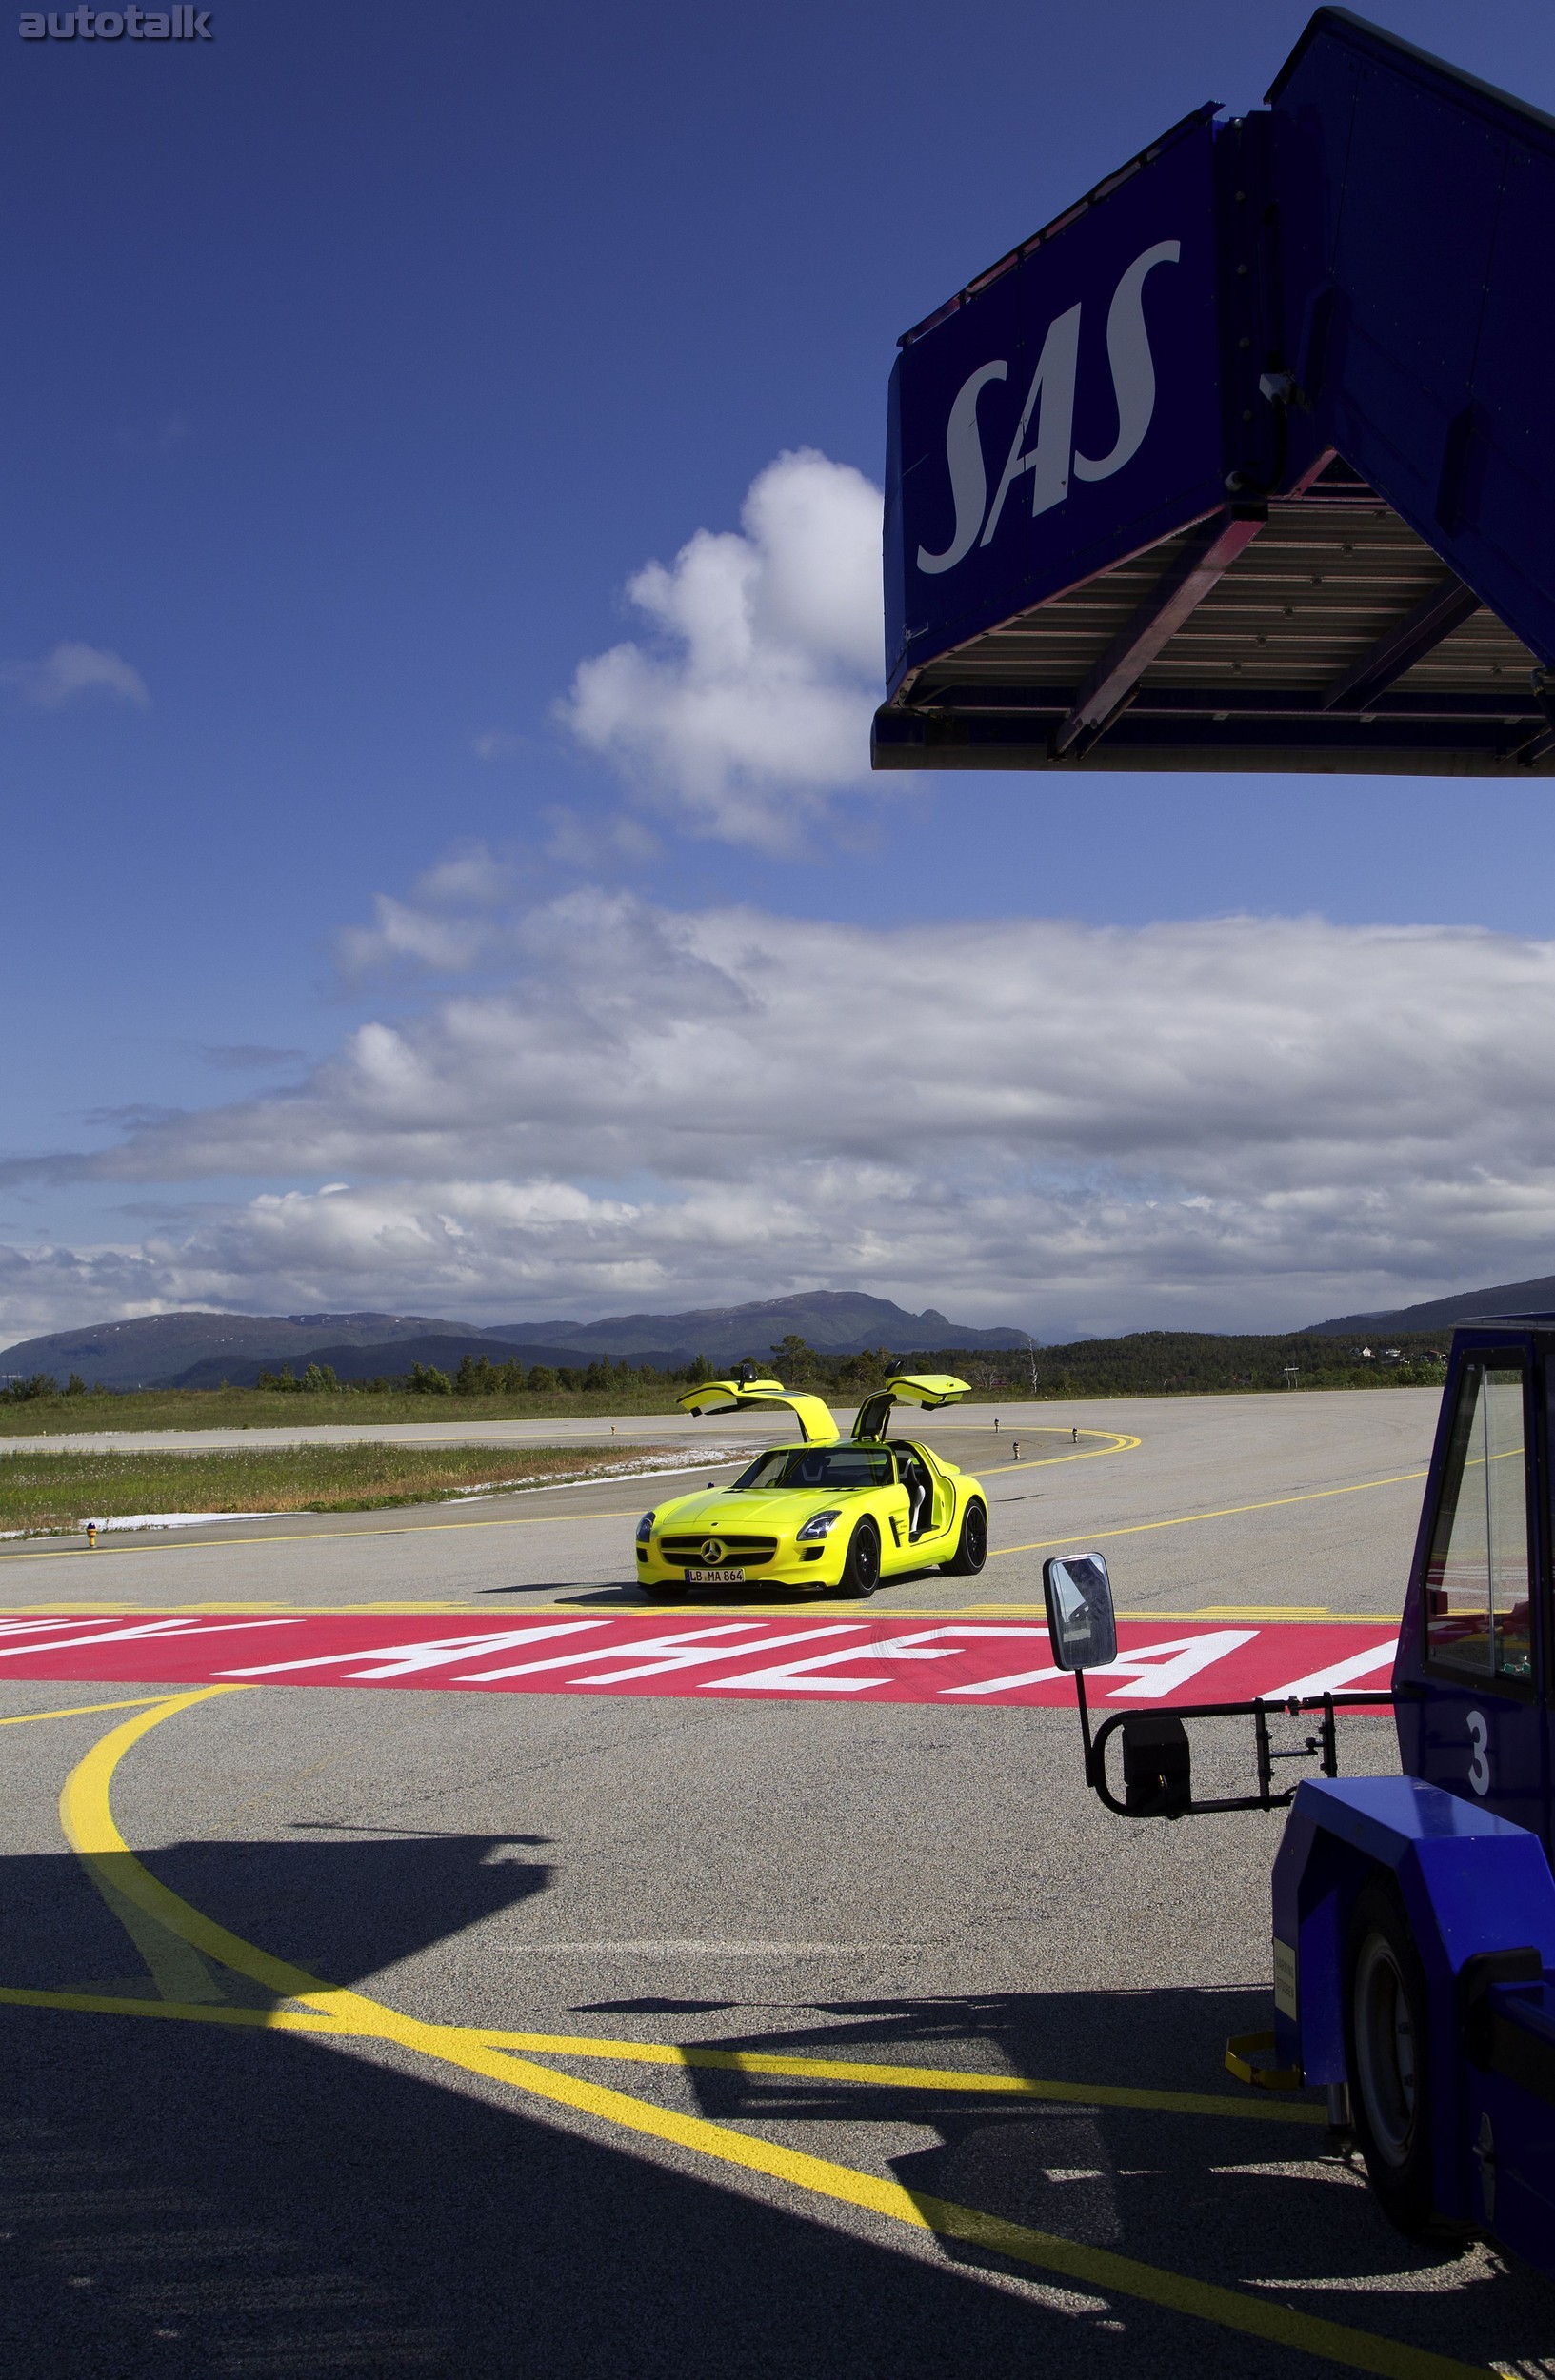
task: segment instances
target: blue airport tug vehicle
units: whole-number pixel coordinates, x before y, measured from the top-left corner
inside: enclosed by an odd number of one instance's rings
[[[1272,1877],[1273,2033],[1231,2043],[1226,2062],[1242,2078],[1276,2088],[1326,2086],[1333,2126],[1355,2136],[1380,2204],[1398,2228],[1418,2237],[1481,2231],[1555,2277],[1555,1874],[1551,1871],[1555,1636],[1551,1578],[1555,1314],[1480,1321],[1456,1331],[1412,1562],[1391,1691],[1111,1716],[1092,1734],[1084,1677],[1116,1654],[1110,1582],[1100,1554],[1047,1562],[1045,1587],[1055,1661],[1076,1673],[1088,1783],[1110,1810],[1135,1819],[1290,1806]],[[1258,1789],[1247,1796],[1195,1798],[1188,1722],[1244,1715],[1253,1719]],[[1403,1775],[1340,1777],[1336,1720],[1346,1707],[1392,1703]],[[1276,1792],[1276,1762],[1313,1759],[1322,1773]],[[1108,1771],[1112,1736],[1121,1735],[1121,1796]],[[1316,1727],[1290,1745],[1275,1741],[1291,1719]]]

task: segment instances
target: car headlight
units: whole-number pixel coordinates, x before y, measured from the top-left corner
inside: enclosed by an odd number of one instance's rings
[[[840,1512],[831,1509],[814,1514],[802,1524],[795,1534],[799,1541],[822,1539],[827,1537],[841,1517]]]
[[[637,1526],[635,1535],[637,1543],[647,1543],[650,1537],[655,1518],[655,1512],[651,1510],[643,1515]]]

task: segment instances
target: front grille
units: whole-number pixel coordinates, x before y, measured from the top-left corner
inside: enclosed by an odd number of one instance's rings
[[[667,1537],[660,1539],[660,1552],[666,1559],[716,1572],[717,1566],[703,1563],[701,1549],[709,1537],[716,1537],[726,1550],[726,1559],[728,1565],[748,1567],[769,1562],[777,1552],[777,1540],[769,1537],[736,1536],[711,1529],[695,1537]]]

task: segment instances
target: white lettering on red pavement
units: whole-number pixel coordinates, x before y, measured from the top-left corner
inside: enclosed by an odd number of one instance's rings
[[[498,1619],[449,1635],[445,1615],[420,1629],[407,1616],[388,1642],[382,1616],[346,1611],[246,1618],[175,1614],[0,1623],[0,1678],[101,1683],[319,1685],[462,1692],[814,1698],[822,1695],[857,1700],[1072,1707],[1074,1680],[1053,1663],[1046,1628],[1034,1622],[947,1621],[914,1630],[881,1616],[803,1621],[792,1612],[666,1628],[662,1613],[536,1618],[520,1626]],[[1320,1693],[1362,1679],[1385,1685],[1394,1644],[1345,1623],[1275,1621],[1232,1627],[1181,1623],[1166,1640],[1150,1622],[1121,1621],[1117,1662],[1090,1676],[1092,1699],[1150,1705]],[[274,1659],[237,1665],[246,1633],[267,1629]],[[488,1666],[488,1656],[528,1647],[534,1656]]]
[[[234,1668],[219,1674],[236,1679],[261,1679],[366,1657],[380,1665],[351,1672],[349,1682],[378,1682],[440,1666],[455,1665],[466,1659],[535,1640],[563,1636],[607,1624],[599,1620],[582,1620],[538,1624],[520,1629],[462,1636],[454,1638],[405,1642],[342,1654],[334,1651],[281,1662]]]
[[[1259,1633],[1247,1630],[1205,1630],[1192,1636],[1121,1651],[1116,1660],[1088,1673],[1093,1694],[1106,1681],[1121,1676],[1130,1681],[1111,1688],[1109,1699],[1140,1699],[1157,1703],[1170,1699],[1203,1671],[1225,1658]],[[1067,1674],[1053,1666],[949,1689],[950,1694],[965,1696],[1007,1696],[1016,1689],[1057,1681]]]
[[[1395,1633],[1385,1641],[1272,1690],[1273,1698],[1307,1697],[1346,1689],[1365,1690],[1361,1681],[1369,1680],[1371,1688],[1386,1688],[1397,1650],[1398,1638]]]
[[[286,1620],[276,1619],[205,1621],[174,1616],[163,1617],[130,1626],[103,1627],[100,1623],[89,1636],[57,1636],[52,1643],[40,1643],[31,1638],[23,1644],[0,1646],[0,1658],[32,1657],[75,1651],[81,1643],[93,1644],[174,1636],[183,1638],[287,1625]],[[56,1617],[46,1624],[57,1630],[69,1624]],[[69,1676],[75,1673],[65,1671],[59,1674]],[[19,1676],[37,1673],[16,1672]]]

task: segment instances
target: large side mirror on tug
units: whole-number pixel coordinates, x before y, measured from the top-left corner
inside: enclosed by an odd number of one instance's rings
[[[1117,1659],[1116,1619],[1107,1563],[1100,1553],[1046,1559],[1042,1577],[1053,1661],[1074,1675],[1084,1747],[1085,1782],[1110,1811],[1132,1819],[1285,1807],[1294,1800],[1295,1784],[1277,1793],[1272,1785],[1276,1761],[1317,1760],[1324,1776],[1338,1777],[1336,1714],[1342,1708],[1393,1704],[1391,1691],[1181,1706],[1169,1712],[1141,1711],[1110,1715],[1093,1735],[1086,1687],[1086,1671],[1106,1669]],[[1187,1720],[1251,1716],[1254,1727],[1257,1791],[1247,1795],[1194,1799]],[[1322,1713],[1316,1733],[1288,1747],[1271,1742],[1270,1717],[1298,1718],[1306,1713]],[[1123,1799],[1115,1795],[1107,1778],[1106,1749],[1115,1733],[1122,1735]]]

